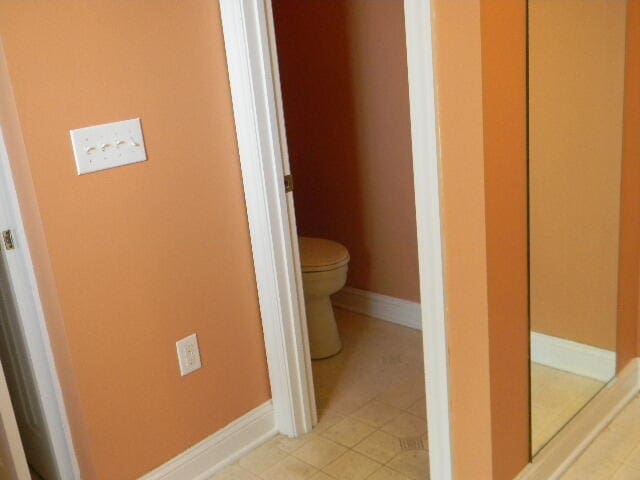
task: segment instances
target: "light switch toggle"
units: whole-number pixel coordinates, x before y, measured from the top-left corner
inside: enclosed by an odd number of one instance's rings
[[[77,129],[70,132],[77,169],[79,175],[139,162],[146,161],[146,151],[139,118],[123,121]]]

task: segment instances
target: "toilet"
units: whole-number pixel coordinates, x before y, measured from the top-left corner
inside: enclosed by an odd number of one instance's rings
[[[324,239],[308,237],[299,237],[300,256],[310,347],[312,359],[320,359],[329,357],[338,353],[342,346],[338,331],[330,296],[340,290],[345,285],[350,257],[347,249],[339,243]]]

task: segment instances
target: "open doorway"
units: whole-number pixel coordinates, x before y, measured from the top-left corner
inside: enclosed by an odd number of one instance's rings
[[[360,380],[368,375],[336,375],[326,382],[325,395],[316,395],[322,387],[314,389],[311,358],[314,344],[307,326],[314,322],[306,319],[303,292],[305,255],[298,247],[299,240],[292,194],[288,193],[289,155],[286,103],[286,86],[281,87],[277,47],[278,37],[272,14],[277,2],[261,2],[245,5],[222,1],[221,7],[229,71],[258,290],[260,301],[276,426],[280,433],[293,438],[313,430],[317,405],[321,421],[311,438],[321,431],[323,411],[337,390],[334,385],[350,376]],[[404,55],[407,60],[404,81],[408,75],[409,118],[413,175],[407,174],[415,186],[414,228],[417,232],[419,279],[421,303],[384,294],[362,294],[365,285],[354,285],[334,299],[339,322],[345,324],[339,342],[358,346],[358,339],[349,338],[349,323],[361,325],[367,322],[417,336],[417,356],[426,366],[426,390],[429,467],[423,462],[410,474],[422,479],[430,468],[432,478],[451,479],[451,459],[441,240],[430,8],[428,0],[407,0],[403,5],[396,5],[404,19],[397,44],[406,43],[406,50],[391,55]],[[284,450],[267,446],[253,458],[272,460],[282,454],[295,466],[301,461],[286,450],[300,447],[309,436],[284,441]],[[385,413],[366,412],[383,424],[396,419],[379,420],[388,412],[418,416],[408,411],[411,407],[425,411],[420,405],[424,380],[409,383],[421,385],[417,397],[402,409],[391,404]],[[408,434],[400,448],[406,451],[421,449],[427,436]],[[353,406],[354,413],[373,401],[383,404],[380,391],[371,398],[358,398]],[[339,255],[331,265],[345,265],[344,245],[338,241],[328,246]],[[393,325],[393,316],[398,322],[422,328],[422,343],[420,332]],[[375,362],[368,358],[352,371],[362,373]],[[384,379],[364,381],[373,390],[384,387]],[[390,351],[385,357],[389,366],[398,360]],[[338,403],[345,413],[351,401],[341,399]],[[354,443],[340,457],[356,452]],[[374,318],[366,319],[353,311],[363,312]],[[379,347],[374,340],[369,349],[372,353]],[[329,353],[326,365],[338,358]],[[394,175],[393,168],[387,168],[386,176]],[[387,465],[376,463],[386,474]],[[389,107],[382,107],[379,114],[383,116]],[[420,424],[412,421],[404,425],[408,427]],[[300,180],[296,171],[293,184]],[[329,50],[328,59],[337,52]],[[385,333],[377,338],[387,341]],[[324,8],[334,9],[324,1]],[[395,216],[408,215],[405,210]],[[350,311],[343,310],[348,302]],[[307,235],[321,235],[310,231]],[[379,195],[390,195],[383,190]]]
[[[319,424],[323,436],[374,461],[391,465],[405,474],[425,476],[427,471],[425,402],[417,242],[411,147],[411,130],[403,4],[396,1],[316,1],[276,0],[272,1],[286,134],[294,186],[293,192],[311,355]],[[331,293],[335,320],[315,306]],[[341,276],[348,270],[331,288],[332,274]],[[331,332],[334,321],[338,331]],[[411,463],[413,471],[404,472]]]

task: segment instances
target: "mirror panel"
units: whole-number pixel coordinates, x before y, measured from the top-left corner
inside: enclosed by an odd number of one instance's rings
[[[615,375],[618,265],[624,80],[626,0],[529,0],[529,216],[532,450],[534,455]]]

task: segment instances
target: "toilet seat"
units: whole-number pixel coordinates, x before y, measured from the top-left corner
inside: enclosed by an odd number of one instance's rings
[[[347,264],[350,259],[348,251],[344,246],[336,242],[324,239],[309,237],[299,237],[299,241],[301,268],[303,273],[328,271],[339,268]]]

